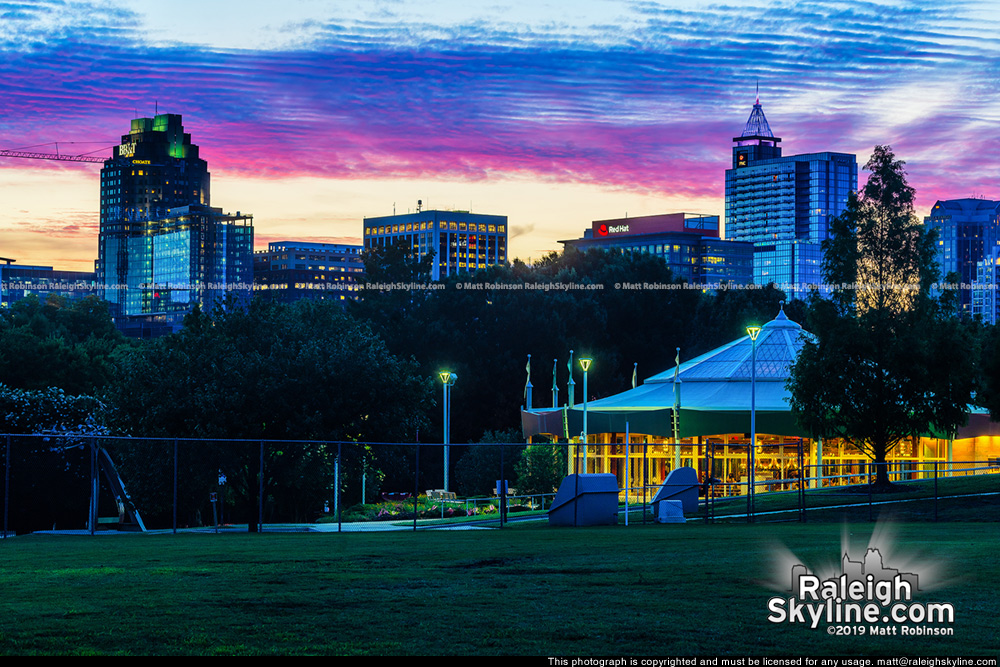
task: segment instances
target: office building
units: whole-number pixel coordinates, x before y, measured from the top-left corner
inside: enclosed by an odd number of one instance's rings
[[[422,257],[433,251],[434,259],[430,276],[433,281],[460,272],[471,272],[489,266],[507,264],[507,216],[474,214],[467,211],[419,210],[415,213],[369,218],[364,219],[364,245],[366,249],[384,247],[400,242],[407,244],[415,256]]]
[[[953,273],[958,284],[959,304],[962,313],[967,316],[979,316],[986,322],[995,323],[997,318],[996,299],[996,269],[1000,245],[1000,202],[986,199],[966,198],[961,199],[937,201],[924,222],[927,230],[936,229],[938,233],[936,260],[939,264],[942,279]]]
[[[272,298],[280,302],[288,303],[305,298],[342,301],[358,298],[357,284],[364,271],[364,265],[361,258],[363,247],[355,245],[288,241],[271,242],[267,250],[254,252],[254,291],[260,296]]]
[[[753,243],[723,240],[719,238],[720,230],[719,217],[684,213],[674,213],[628,218],[594,221],[590,229],[585,229],[583,238],[560,241],[565,247],[585,251],[592,248],[616,249],[625,252],[652,254],[663,258],[675,277],[693,284],[708,285],[722,283],[747,284],[752,283]]]
[[[56,270],[49,266],[16,265],[14,259],[0,257],[0,308],[6,308],[31,295],[36,295],[42,303],[50,296],[60,296],[71,302],[81,300],[88,296],[98,296],[98,286],[95,272]]]
[[[754,106],[741,135],[733,139],[732,166],[725,174],[725,239],[754,243],[753,283],[764,285],[774,283],[791,298],[806,298],[810,285],[822,284],[822,258],[821,243],[829,237],[829,223],[846,209],[849,193],[857,189],[858,173],[856,157],[852,154],[828,152],[783,156],[779,138],[773,135],[758,99]]]
[[[137,118],[101,170],[101,195],[99,253],[95,268],[103,295],[118,326],[127,332],[137,328],[144,335],[178,329],[185,313],[197,304],[208,311],[222,300],[230,286],[236,286],[240,298],[248,298],[252,281],[253,216],[224,214],[220,208],[210,208],[210,176],[206,161],[199,157],[199,148],[183,130],[181,115],[161,114],[151,118]]]

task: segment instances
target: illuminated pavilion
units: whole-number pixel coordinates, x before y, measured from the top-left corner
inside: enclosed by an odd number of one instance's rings
[[[815,338],[781,311],[776,318],[762,327],[756,339],[756,383],[751,382],[753,342],[748,335],[644,380],[643,384],[622,393],[587,403],[586,465],[579,435],[583,429],[583,405],[522,411],[522,428],[528,440],[570,443],[569,473],[576,467],[589,473],[615,473],[621,489],[625,487],[626,454],[625,444],[628,433],[630,486],[639,486],[644,466],[648,472],[648,485],[659,485],[674,467],[693,466],[703,480],[706,469],[723,484],[716,493],[734,495],[745,491],[751,435],[751,386],[755,383],[756,443],[755,479],[767,490],[793,489],[800,470],[805,470],[811,486],[862,482],[868,457],[848,442],[811,436],[798,425],[790,410],[790,394],[785,385],[795,360],[806,341]],[[892,480],[932,477],[935,463],[943,473],[953,461],[956,471],[966,463],[1000,456],[1000,424],[992,422],[983,410],[970,412],[969,424],[951,438],[924,437],[903,441],[888,456]]]

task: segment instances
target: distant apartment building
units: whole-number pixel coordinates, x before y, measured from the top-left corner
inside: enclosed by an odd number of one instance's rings
[[[822,284],[822,242],[830,237],[829,223],[846,209],[849,194],[857,189],[858,171],[856,156],[852,154],[828,152],[783,156],[779,138],[773,135],[758,99],[754,106],[741,135],[733,139],[732,167],[725,172],[725,239],[754,243],[753,283],[763,285],[774,283],[791,298],[806,298],[810,285]]]
[[[288,241],[270,242],[266,251],[256,251],[253,256],[254,294],[281,302],[288,303],[304,298],[313,299],[343,301],[357,298],[357,283],[365,271],[361,256],[364,247],[356,245]]]
[[[415,213],[369,218],[364,218],[364,249],[386,247],[392,244],[402,242],[408,245],[414,256],[422,258],[433,251],[434,257],[430,279],[437,280],[456,273],[470,272],[493,265],[502,265],[507,263],[507,216],[476,214],[467,211],[419,210]]]
[[[681,212],[677,213],[594,221],[590,229],[585,229],[583,238],[559,241],[566,247],[583,251],[593,248],[615,249],[625,252],[648,254],[662,257],[675,276],[690,283],[704,285],[717,283],[750,284],[753,278],[753,255],[754,247],[752,243],[724,240],[720,238],[720,216],[698,215]]]
[[[926,228],[937,230],[938,234],[936,258],[940,266],[942,279],[953,273],[959,284],[959,307],[965,316],[977,316],[992,324],[997,322],[997,265],[1000,252],[1000,201],[972,198],[951,200],[938,200],[924,221]]]
[[[60,296],[71,302],[81,300],[88,296],[97,296],[99,292],[96,273],[79,271],[57,270],[50,266],[17,265],[14,259],[0,257],[0,308],[6,308],[31,295],[36,295],[42,303],[50,296]]]

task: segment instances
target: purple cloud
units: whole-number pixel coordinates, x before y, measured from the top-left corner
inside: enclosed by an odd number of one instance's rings
[[[146,45],[134,15],[90,3],[0,3],[6,27],[0,36],[5,75],[0,81],[0,135],[3,148],[55,140],[117,140],[135,113],[150,115],[155,102],[161,112],[179,113],[213,169],[277,178],[307,174],[340,178],[444,177],[475,180],[498,174],[515,174],[618,187],[667,196],[721,197],[731,142],[749,114],[755,82],[759,79],[764,108],[788,154],[829,150],[857,152],[861,163],[874,143],[892,143],[909,168],[925,209],[937,197],[964,196],[972,188],[993,195],[998,173],[989,143],[982,141],[982,122],[996,120],[1000,43],[990,25],[922,1],[897,8],[873,3],[787,2],[680,11],[649,2],[632,5],[636,26],[625,32],[610,26],[526,32],[480,22],[449,27],[374,21],[312,25],[312,41],[293,51],[213,50],[187,45]],[[947,100],[901,127],[892,108],[877,108],[887,93],[919,87],[930,99],[957,86],[979,94]]]

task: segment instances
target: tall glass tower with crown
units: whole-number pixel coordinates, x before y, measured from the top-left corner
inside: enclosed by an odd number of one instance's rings
[[[845,210],[850,192],[857,190],[858,174],[856,156],[852,154],[828,152],[783,156],[779,137],[774,136],[757,97],[741,135],[733,138],[731,169],[726,170],[725,213],[725,235],[727,239],[754,243],[754,283],[764,285],[772,283],[784,290],[789,298],[806,298],[811,286],[821,286],[822,254],[820,244],[829,237],[829,222]]]

